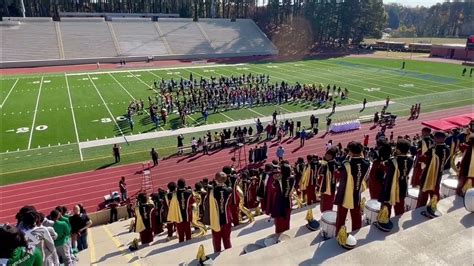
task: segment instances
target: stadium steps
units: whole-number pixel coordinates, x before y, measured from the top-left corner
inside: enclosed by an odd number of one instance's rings
[[[400,263],[406,264],[409,251],[415,260],[409,264],[415,264],[432,262],[431,257],[426,257],[415,254],[421,249],[431,254],[437,249],[446,248],[444,242],[447,238],[456,243],[454,236],[470,230],[472,236],[473,217],[463,207],[462,198],[453,196],[439,201],[438,208],[443,216],[430,220],[420,214],[424,207],[408,212],[399,217],[392,218],[394,225],[393,233],[384,233],[372,225],[363,227],[353,234],[358,241],[357,247],[351,251],[346,251],[338,245],[335,239],[330,239],[326,241],[320,241],[320,235],[308,234],[247,254],[236,257],[225,251],[216,258],[214,265],[226,265],[238,260],[240,265],[314,265],[324,263],[339,265],[369,264],[376,265],[386,264],[389,257],[392,264]],[[472,251],[472,245],[466,245],[455,253],[465,254]],[[444,264],[449,264],[449,257],[444,257]],[[441,263],[443,260],[433,260]],[[459,242],[454,246],[460,246]],[[468,226],[472,229],[467,230]],[[463,242],[467,241],[464,237]]]
[[[118,40],[116,35],[115,32],[114,28],[111,22],[106,22],[108,27],[111,34],[111,35],[116,52],[118,56],[122,55],[122,54]]]
[[[158,23],[156,22],[152,23],[154,24],[155,28],[163,42],[164,43],[166,48],[168,52],[168,54],[174,54],[174,53],[169,44],[160,27]]]
[[[62,59],[64,59],[64,49],[63,45],[61,32],[59,24],[59,22],[55,22],[55,26],[57,38],[59,54],[59,58]]]
[[[134,254],[129,252],[127,243],[122,244],[118,241],[117,237],[112,234],[109,229],[103,226],[95,227],[89,230],[88,238],[89,248],[78,253],[79,265],[123,265],[134,262],[138,259]]]

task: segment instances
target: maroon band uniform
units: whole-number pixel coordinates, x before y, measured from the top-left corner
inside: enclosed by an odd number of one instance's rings
[[[179,242],[183,242],[185,239],[190,241],[191,237],[191,232],[192,210],[192,206],[194,203],[194,198],[191,190],[183,189],[178,188],[176,194],[177,192],[177,197],[182,218],[182,222],[176,224],[177,233],[178,233]]]
[[[337,163],[335,160],[327,161],[323,161],[319,169],[319,178],[321,179],[320,184],[321,200],[320,207],[321,213],[333,209],[334,202],[336,191],[336,187],[337,179],[336,181],[335,171],[337,167]],[[328,183],[328,178],[330,179]]]
[[[389,213],[388,217],[392,216],[391,215],[392,205],[396,215],[400,215],[404,213],[405,209],[404,202],[408,189],[408,180],[410,171],[413,166],[413,159],[411,156],[403,155],[399,155],[385,162],[385,174],[383,186],[378,200],[383,204],[386,205]],[[398,190],[398,199],[394,205],[390,204],[394,202],[394,199],[391,199],[391,195],[392,188],[393,182],[393,178],[398,178],[394,181],[399,183],[397,184]]]
[[[349,160],[344,162],[339,172],[339,180],[340,180],[336,195],[335,204],[338,205],[336,223],[336,232],[339,232],[340,228],[345,224],[347,213],[350,209],[352,224],[352,231],[356,230],[361,228],[362,222],[360,203],[361,186],[363,181],[367,174],[369,167],[369,162],[361,157],[353,157]],[[350,191],[346,191],[346,186],[351,183],[354,185]],[[349,176],[346,170],[346,165],[351,169],[352,177]],[[348,207],[344,200],[352,201],[352,206]]]
[[[427,204],[429,198],[433,197],[435,195],[440,199],[439,193],[441,180],[443,171],[450,168],[450,150],[448,146],[444,144],[437,144],[429,150],[419,159],[426,164],[421,176],[421,183],[420,192],[417,203],[417,208],[423,206]],[[437,167],[433,173],[429,173],[430,165],[434,155],[439,158],[439,163]],[[433,180],[433,186],[429,186],[431,180]]]

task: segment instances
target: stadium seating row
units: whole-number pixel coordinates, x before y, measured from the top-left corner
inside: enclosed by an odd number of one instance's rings
[[[65,18],[60,22],[54,22],[48,19],[42,20],[35,20],[5,21],[0,23],[1,33],[1,43],[0,48],[1,62],[9,62],[37,60],[49,60],[145,56],[162,56],[185,55],[196,56],[210,54],[224,54],[267,55],[276,53],[276,49],[251,19],[240,19],[235,22],[223,19],[202,19],[198,22],[194,22],[190,19],[174,18],[163,18],[156,22],[141,18],[118,19],[110,21],[106,21],[102,18],[81,19],[73,18]]]

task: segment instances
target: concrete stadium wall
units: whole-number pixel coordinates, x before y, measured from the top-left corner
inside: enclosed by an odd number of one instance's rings
[[[432,57],[437,57],[454,59],[459,60],[466,60],[473,61],[474,59],[474,51],[467,51],[463,48],[459,48],[439,47],[432,47],[430,55]],[[453,49],[454,50],[454,54],[452,54]]]
[[[93,226],[103,225],[109,223],[110,217],[110,209],[106,209],[99,211],[90,213],[88,212],[87,214],[92,221],[93,222]],[[122,219],[127,219],[128,215],[126,206],[122,206],[117,209],[118,213],[117,217],[119,220]]]
[[[51,60],[26,61],[16,62],[0,62],[0,69],[13,68],[39,67],[44,66],[56,66],[73,65],[102,63],[118,63],[122,60],[126,60],[128,62],[142,62],[147,60],[149,56],[141,56],[137,57],[121,57],[99,58],[77,59]],[[251,52],[239,53],[227,53],[205,54],[170,55],[162,56],[164,55],[157,56],[149,55],[152,56],[154,61],[167,60],[197,60],[221,58],[243,57],[252,56],[256,56],[275,55],[279,53],[276,51],[266,53]]]

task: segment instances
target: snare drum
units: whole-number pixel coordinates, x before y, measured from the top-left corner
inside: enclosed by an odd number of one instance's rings
[[[455,195],[458,184],[458,180],[456,179],[446,179],[441,182],[440,195],[441,198],[444,198]]]
[[[336,237],[336,221],[337,213],[334,211],[326,211],[322,214],[321,221],[321,230],[323,238],[327,239]]]
[[[407,194],[405,198],[405,210],[408,211],[416,209],[418,198],[419,193],[419,189],[417,188],[409,188],[407,192]]]
[[[373,200],[368,200],[365,205],[364,211],[365,219],[366,224],[369,225],[376,221],[377,221],[377,217],[381,207],[381,203],[376,200],[375,200],[371,199]]]

